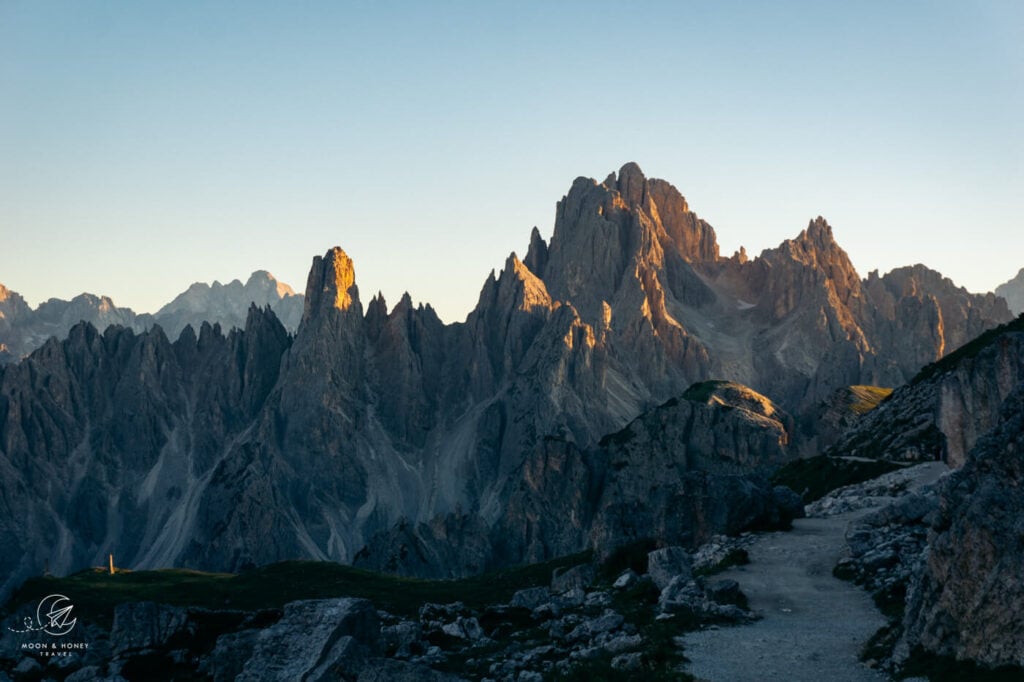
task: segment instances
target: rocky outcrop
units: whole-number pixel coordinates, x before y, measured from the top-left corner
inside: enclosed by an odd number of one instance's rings
[[[994,293],[998,296],[1002,297],[1006,300],[1009,307],[1014,314],[1024,314],[1024,268],[1022,268],[1015,277],[997,287]]]
[[[897,268],[881,278],[873,271],[863,284],[870,306],[869,334],[876,347],[875,373],[884,378],[894,371],[904,380],[911,379],[922,365],[939,360],[945,355],[966,344],[997,323],[1009,321],[1012,316],[1004,302],[992,294],[971,294],[940,274],[922,265]],[[876,385],[897,386],[903,381],[874,381]]]
[[[115,610],[114,620],[110,640],[112,651],[115,657],[125,657],[142,654],[150,654],[168,645],[173,646],[176,640],[187,638],[195,635],[197,628],[186,609],[152,602],[133,602],[118,606]]]
[[[1018,673],[1024,665],[1024,590],[1020,578],[1024,571],[1024,499],[1019,492],[1024,479],[1024,386],[1006,399],[996,426],[975,445],[963,467],[940,486],[938,518],[933,522],[924,563],[911,586],[904,620],[903,657],[917,649],[929,654],[950,659],[975,661],[986,667],[1017,666]]]
[[[837,389],[832,395],[818,403],[816,407],[798,421],[797,427],[799,431],[796,439],[804,456],[813,457],[834,445],[846,432],[855,427],[861,418],[874,409],[892,394],[892,389],[866,385],[844,387]]]
[[[272,626],[259,630],[254,639],[252,653],[236,679],[241,682],[255,682],[263,680],[307,680],[311,682],[323,682],[355,676],[366,664],[367,659],[380,652],[380,624],[377,612],[369,601],[362,599],[341,598],[332,600],[314,600],[293,602],[285,606],[282,618]]]
[[[909,384],[898,389],[886,400],[860,420],[829,450],[830,454],[881,458],[899,461],[919,461],[941,459],[953,467],[961,466],[977,440],[997,422],[1001,403],[1024,379],[1024,317],[984,334],[937,362],[924,368]]]

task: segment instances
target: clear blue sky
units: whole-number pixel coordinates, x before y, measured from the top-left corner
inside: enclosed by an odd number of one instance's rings
[[[475,302],[484,279],[513,250],[523,254],[532,225],[550,237],[556,202],[579,174],[601,178],[628,160],[675,184],[717,232],[727,254],[743,244],[752,254],[795,235],[817,214],[825,215],[861,273],[923,261],[974,291],[989,290],[1024,267],[1024,2],[671,2],[615,3],[139,2],[0,0],[0,281],[36,303],[85,291],[110,295],[119,304],[150,312],[194,281],[244,279],[253,269],[266,269],[302,291],[311,258],[337,243],[354,258],[364,302],[379,288],[393,305],[404,290],[436,307],[447,321],[462,319]]]

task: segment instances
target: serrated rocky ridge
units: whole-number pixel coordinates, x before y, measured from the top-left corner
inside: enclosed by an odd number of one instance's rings
[[[168,338],[177,338],[187,324],[198,330],[204,322],[221,325],[221,329],[244,328],[249,307],[254,304],[259,307],[270,306],[286,328],[294,333],[302,316],[303,297],[265,271],[252,272],[244,286],[238,279],[224,285],[216,281],[211,285],[196,282],[154,314],[138,314],[129,308],[119,307],[108,297],[84,293],[67,301],[55,298],[45,301],[33,310],[18,293],[0,285],[0,364],[10,363],[25,357],[52,337],[63,340],[77,323],[85,321],[102,331],[113,325],[127,328],[139,333],[159,324]]]
[[[771,518],[784,503],[758,477],[794,452],[794,429],[780,414],[799,416],[842,385],[898,385],[960,343],[1010,317],[1001,298],[971,295],[922,267],[861,281],[824,219],[814,219],[798,237],[753,259],[720,257],[714,232],[667,182],[646,179],[634,163],[601,182],[579,177],[558,205],[550,243],[534,231],[526,258],[511,257],[485,281],[477,306],[462,323],[444,325],[431,308],[404,297],[391,310],[378,294],[364,306],[350,258],[338,247],[313,260],[297,333],[291,338],[272,310],[250,309],[244,331],[186,327],[175,342],[158,329],[139,334],[115,326],[102,333],[85,323],[0,374],[0,466],[4,466],[2,532],[13,552],[0,561],[6,589],[47,562],[56,573],[99,562],[112,550],[130,567],[185,566],[226,571],[296,557],[352,562],[361,554],[401,572],[451,575],[628,540],[626,507],[648,504],[657,541],[675,545]],[[691,385],[715,377],[746,385],[748,409],[771,395],[772,415],[679,399]],[[645,454],[602,437],[632,432],[639,442],[663,445]],[[420,556],[399,551],[410,532],[424,549]],[[636,426],[663,419],[671,438]],[[742,498],[736,515],[715,505]],[[713,501],[698,509],[696,490]]]

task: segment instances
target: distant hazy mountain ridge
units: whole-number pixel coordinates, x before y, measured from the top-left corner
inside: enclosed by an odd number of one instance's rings
[[[1009,307],[1014,314],[1019,314],[1024,313],[1024,268],[1022,268],[1014,278],[997,287],[995,291],[996,295],[1004,297],[1007,300]]]
[[[269,305],[289,331],[295,331],[301,318],[303,297],[265,271],[255,271],[244,285],[236,279],[225,286],[216,281],[211,285],[196,283],[154,314],[137,314],[129,308],[117,307],[109,297],[84,293],[70,300],[49,299],[33,311],[20,295],[0,285],[0,364],[17,360],[39,347],[50,337],[65,338],[72,327],[82,321],[88,322],[101,331],[112,325],[119,325],[140,333],[158,323],[169,337],[176,338],[187,323],[197,331],[203,322],[220,325],[225,330],[244,327],[248,308],[252,304],[262,307]]]
[[[224,329],[244,328],[247,312],[251,303],[259,307],[270,306],[286,329],[294,331],[302,317],[303,297],[295,293],[289,285],[278,281],[268,272],[260,270],[252,273],[244,285],[238,279],[224,285],[216,281],[211,285],[203,283],[194,283],[184,292],[158,310],[154,317],[170,338],[176,338],[185,325],[190,324],[197,330],[203,321],[218,322]]]

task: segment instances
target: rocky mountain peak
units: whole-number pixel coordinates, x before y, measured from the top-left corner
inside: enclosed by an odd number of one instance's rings
[[[334,309],[342,311],[355,310],[361,312],[361,306],[358,295],[358,289],[355,283],[355,272],[352,260],[340,247],[332,247],[323,257],[318,256],[314,258],[307,282],[303,322],[321,310]]]
[[[781,316],[789,313],[807,292],[822,290],[837,304],[844,306],[851,305],[851,299],[859,297],[861,292],[861,280],[847,253],[836,242],[831,226],[820,216],[809,222],[808,227],[800,232],[795,239],[784,241],[779,247],[763,251],[759,258],[780,273],[787,273],[782,277],[775,276],[776,281],[772,287],[771,296],[776,303],[776,314]],[[843,318],[840,323],[848,329],[852,322]]]
[[[402,295],[398,303],[391,312],[391,316],[404,314],[415,309],[411,296],[408,291],[402,293]]]
[[[1014,278],[998,286],[995,290],[995,294],[1004,298],[1007,302],[1010,309],[1013,313],[1018,315],[1024,312],[1024,268],[1022,268]]]
[[[801,231],[795,239],[786,241],[783,245],[788,245],[792,253],[805,257],[805,262],[819,260],[841,253],[843,258],[847,256],[837,243],[831,226],[823,217],[819,216],[808,222],[808,227]]]
[[[548,258],[548,245],[541,235],[536,225],[531,232],[530,241],[526,257],[523,261],[529,269],[539,277],[543,278]]]
[[[531,310],[535,308],[551,308],[552,301],[543,281],[536,276],[527,265],[518,259],[517,255],[513,252],[508,257],[498,282],[500,290],[504,289],[503,283],[514,283],[520,298],[519,305],[526,310]]]
[[[7,319],[20,315],[31,313],[31,309],[24,300],[22,296],[16,292],[8,289],[0,283],[0,320]]]
[[[244,285],[246,289],[255,289],[261,291],[273,291],[279,299],[288,296],[294,296],[296,292],[287,284],[278,280],[269,272],[265,270],[256,270],[250,276]]]
[[[637,163],[629,161],[620,168],[614,187],[618,191],[628,207],[643,206],[647,195],[647,179]]]

